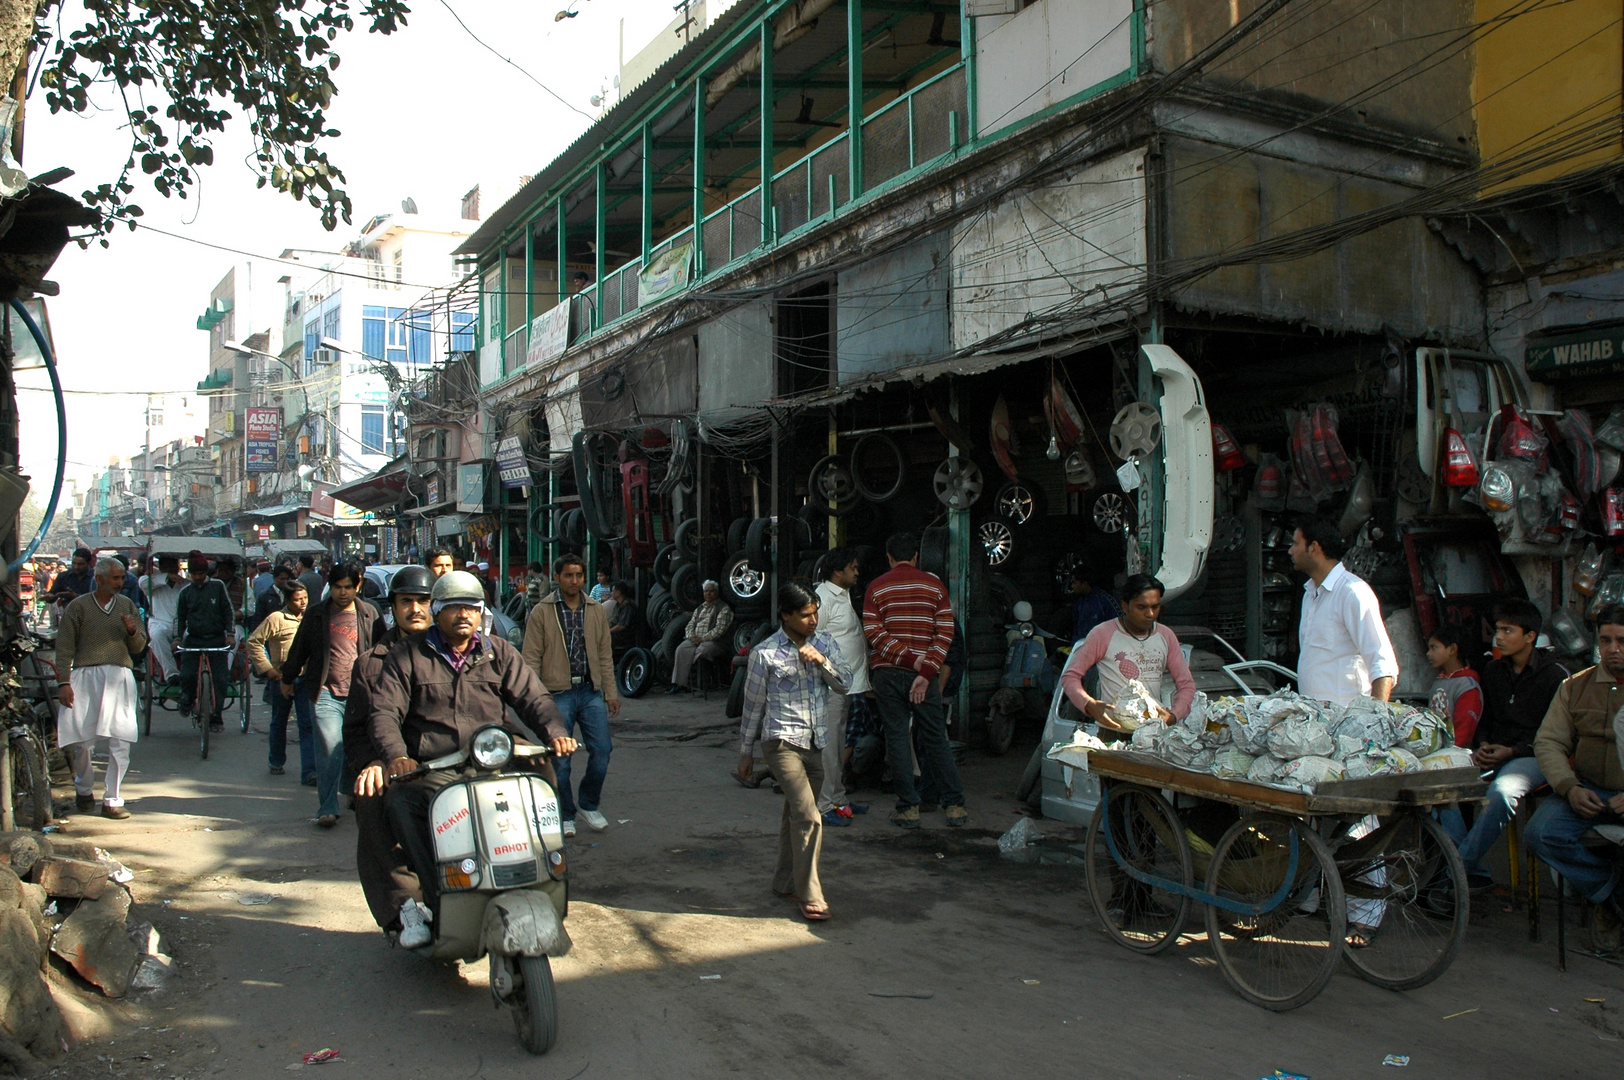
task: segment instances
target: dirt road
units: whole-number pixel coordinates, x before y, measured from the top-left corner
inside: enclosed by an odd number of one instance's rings
[[[334,1078],[706,1078],[730,1074],[778,1077],[1264,1077],[1279,1069],[1323,1078],[1388,1077],[1384,1054],[1410,1054],[1410,1077],[1613,1076],[1624,1052],[1624,971],[1580,956],[1559,974],[1553,944],[1529,945],[1523,916],[1486,904],[1450,973],[1422,990],[1394,995],[1340,973],[1315,1003],[1281,1016],[1249,1006],[1228,990],[1199,938],[1156,958],[1134,957],[1107,941],[1084,904],[1080,865],[1015,865],[998,859],[995,837],[1016,819],[1008,793],[1026,753],[966,764],[973,827],[950,832],[934,814],[913,834],[885,822],[886,797],[871,792],[874,811],[851,828],[826,830],[823,875],[835,920],[811,927],[768,891],[781,799],[729,781],[736,745],[719,703],[657,696],[629,703],[620,722],[604,807],[611,828],[571,841],[573,955],[557,962],[560,1040],[549,1056],[536,1060],[517,1045],[507,1012],[493,1010],[483,963],[455,971],[390,948],[371,922],[353,879],[353,821],[326,833],[313,827],[314,791],[265,771],[265,736],[227,731],[206,763],[174,714],[162,714],[134,753],[129,822],[74,818],[69,835],[94,838],[135,870],[136,913],[159,926],[182,974],[167,990],[127,1001],[115,1037],[76,1049],[57,1077],[272,1078],[313,1067]],[[297,1067],[302,1052],[337,1047],[342,1063]]]

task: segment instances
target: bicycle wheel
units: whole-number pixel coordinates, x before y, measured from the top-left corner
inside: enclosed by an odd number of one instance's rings
[[[157,666],[149,649],[145,655],[144,662],[146,666],[146,676],[143,681],[141,706],[142,714],[142,724],[141,735],[150,737],[153,710],[154,706],[154,685],[158,677]]]
[[[208,654],[201,654],[200,657],[196,705],[198,726],[200,731],[201,758],[207,760],[209,752],[210,729],[215,709],[215,691],[212,674],[212,667],[208,660]]]
[[[45,763],[43,746],[33,735],[17,735],[11,739],[10,754],[12,773],[12,804],[17,829],[39,830],[50,822],[53,810],[49,777]]]
[[[1337,852],[1337,861],[1349,903],[1380,901],[1384,907],[1370,945],[1344,950],[1348,963],[1363,979],[1392,991],[1412,989],[1433,981],[1450,965],[1463,940],[1469,920],[1469,895],[1463,863],[1453,843],[1430,814],[1412,811],[1390,821],[1375,832]]]
[[[1182,826],[1166,799],[1159,792],[1138,786],[1109,784],[1088,828],[1085,852],[1086,882],[1093,908],[1110,936],[1123,946],[1148,955],[1161,952],[1176,942],[1188,918],[1191,896],[1142,879],[1152,878],[1188,889],[1193,885],[1192,857]]]
[[[1346,926],[1345,897],[1335,861],[1323,840],[1304,821],[1273,814],[1249,814],[1230,826],[1214,848],[1205,890],[1221,900],[1247,905],[1270,905],[1262,913],[1237,912],[1209,902],[1205,917],[1207,933],[1219,967],[1229,984],[1244,998],[1271,1011],[1289,1011],[1313,999],[1331,978],[1343,949]]]
[[[251,726],[251,717],[252,689],[253,685],[251,668],[244,649],[242,656],[240,679],[237,685],[239,690],[238,701],[240,712],[240,730],[243,735],[249,734]]]

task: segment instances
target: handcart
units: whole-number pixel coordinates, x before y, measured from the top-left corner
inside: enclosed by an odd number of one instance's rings
[[[1317,997],[1343,959],[1363,978],[1387,989],[1406,990],[1430,983],[1449,968],[1467,928],[1470,898],[1462,861],[1432,813],[1438,805],[1481,800],[1488,787],[1474,768],[1427,771],[1321,783],[1309,794],[1185,769],[1145,753],[1114,749],[1088,751],[1088,769],[1101,780],[1101,797],[1086,837],[1086,878],[1091,901],[1107,931],[1119,944],[1145,954],[1156,954],[1176,944],[1196,902],[1204,906],[1206,936],[1222,975],[1243,998],[1274,1011],[1292,1010]],[[1355,943],[1348,942],[1350,925],[1359,931]]]

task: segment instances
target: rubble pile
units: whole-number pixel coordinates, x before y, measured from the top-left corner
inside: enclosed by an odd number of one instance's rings
[[[1199,693],[1187,717],[1171,724],[1147,723],[1133,729],[1131,747],[1183,767],[1287,789],[1312,792],[1320,782],[1471,765],[1469,752],[1454,746],[1451,723],[1430,709],[1362,697],[1342,707],[1282,690],[1269,695],[1224,696],[1211,701]]]
[[[46,979],[52,952],[108,998],[121,998],[133,989],[157,989],[170,969],[172,961],[161,952],[157,931],[149,924],[127,925],[132,899],[126,884],[131,873],[104,851],[87,842],[33,832],[0,832],[0,1060],[21,1073],[61,1055],[67,1046],[67,1031]]]

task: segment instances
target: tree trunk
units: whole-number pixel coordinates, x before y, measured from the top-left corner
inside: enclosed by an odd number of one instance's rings
[[[0,83],[8,87],[12,76],[26,58],[37,12],[44,6],[45,0],[0,0]]]

